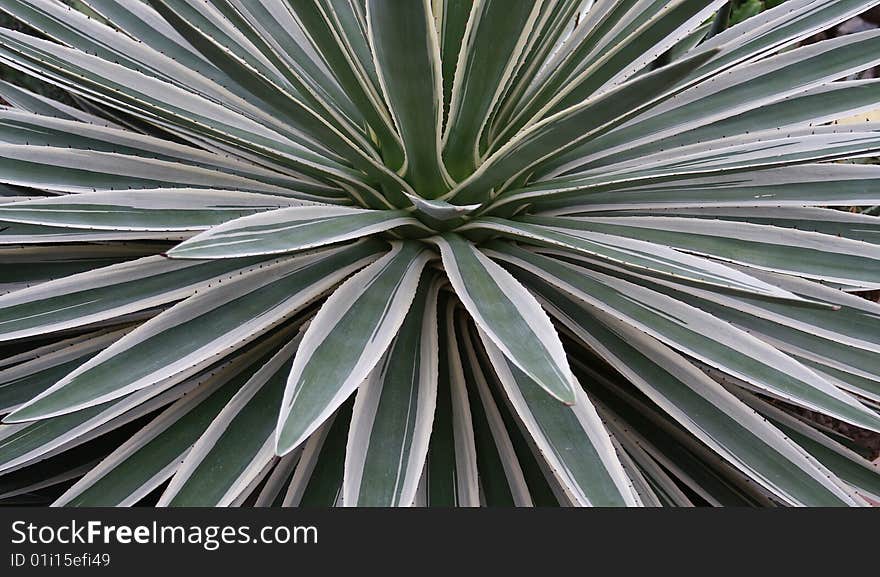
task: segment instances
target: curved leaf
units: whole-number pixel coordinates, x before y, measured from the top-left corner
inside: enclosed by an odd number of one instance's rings
[[[97,230],[166,231],[192,231],[206,229],[254,213],[301,205],[301,201],[262,194],[228,190],[196,189],[161,189],[152,191],[119,191],[86,193],[17,202],[0,205],[0,220],[48,226]]]
[[[329,206],[303,206],[276,210],[237,219],[212,228],[172,248],[167,254],[173,258],[205,259],[232,258],[247,256],[277,254],[298,251],[367,236],[399,227],[425,228],[405,211],[381,211]]]
[[[419,242],[394,243],[392,251],[348,280],[327,299],[305,333],[291,370],[280,411],[276,436],[276,452],[282,455],[296,448],[328,418],[355,390],[378,362],[392,342],[403,322],[415,295],[421,273],[431,255]]]
[[[554,328],[549,319],[531,294],[508,273],[484,255],[473,244],[454,234],[433,238],[440,249],[447,275],[458,296],[477,324],[512,362],[552,396],[567,404],[574,403],[577,384],[569,368],[565,353]]]
[[[345,506],[408,506],[413,503],[426,458],[436,402],[438,374],[437,296],[440,286],[436,281],[420,288],[400,330],[383,358],[358,390],[348,437],[342,499]]]
[[[208,366],[289,318],[350,274],[375,258],[380,246],[371,242],[284,260],[251,274],[238,276],[232,280],[195,295],[155,317],[108,348],[6,418],[7,422],[34,420],[67,413],[120,397],[131,392],[165,382],[178,382]]]

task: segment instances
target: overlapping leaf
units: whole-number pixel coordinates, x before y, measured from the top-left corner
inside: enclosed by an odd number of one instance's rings
[[[7,0],[0,9],[39,34],[0,28],[0,63],[54,88],[49,96],[0,80],[0,400],[0,502],[81,506],[146,504],[232,506],[861,505],[880,500],[880,476],[861,440],[880,431],[880,308],[859,293],[880,287],[879,170],[865,159],[880,152],[880,124],[854,117],[877,107],[880,83],[858,74],[880,62],[877,30],[803,42],[876,5],[878,0],[789,0],[729,29],[724,0],[549,0],[534,2],[435,0],[149,0]]]

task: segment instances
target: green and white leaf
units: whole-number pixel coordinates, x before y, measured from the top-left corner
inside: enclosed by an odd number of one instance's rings
[[[131,506],[167,481],[176,471],[196,440],[201,436],[217,415],[258,368],[260,363],[278,342],[280,337],[290,336],[287,332],[281,332],[242,353],[209,373],[209,377],[193,392],[180,398],[104,459],[55,501],[53,506]]]
[[[393,243],[390,252],[348,280],[327,299],[305,333],[291,370],[280,411],[276,439],[276,450],[281,456],[296,448],[347,399],[368,375],[391,344],[402,324],[414,298],[422,271],[432,255],[420,242]]]
[[[279,262],[270,260],[248,259],[225,261],[181,261],[165,259],[159,256],[148,256],[138,259],[89,270],[47,282],[28,288],[0,296],[0,340],[8,341],[80,327],[184,299],[213,285]],[[88,263],[93,267],[102,263]]]
[[[169,251],[168,255],[173,258],[213,259],[274,254],[293,252],[368,236],[400,227],[406,227],[424,230],[424,226],[403,210],[389,211],[367,210],[345,207],[317,206],[302,206],[276,210],[237,219],[212,228],[178,245]]]
[[[487,257],[471,243],[456,235],[448,234],[434,239],[439,247],[447,275],[459,298],[476,323],[511,361],[553,397],[567,404],[575,403],[575,391],[578,386],[571,372],[561,343],[551,322],[532,295],[509,274]]]
[[[301,334],[285,345],[254,374],[235,394],[199,437],[180,465],[157,503],[160,506],[230,506],[273,459],[274,423],[264,417],[280,403],[289,369],[301,340]]]
[[[492,255],[515,265],[532,289],[554,305],[557,311],[563,308],[569,316],[578,310],[578,300],[607,312],[670,346],[775,396],[873,430],[880,428],[880,419],[855,398],[841,391],[790,357],[721,319],[674,299],[615,277],[548,258],[509,245],[500,247]],[[568,297],[550,287],[563,291]]]
[[[481,336],[498,378],[511,404],[531,436],[551,472],[562,488],[567,499],[573,504],[584,506],[613,506],[636,505],[639,501],[615,453],[608,435],[591,402],[580,386],[576,390],[576,401],[572,407],[559,404],[546,397],[534,381],[510,362],[481,329]]]
[[[452,182],[441,160],[441,132],[443,105],[439,40],[433,19],[430,0],[413,0],[404,4],[391,0],[366,0],[367,34],[381,88],[405,151],[405,164],[402,172],[420,195],[426,198],[435,198],[445,193]]]
[[[255,213],[302,205],[301,201],[275,196],[228,190],[192,189],[170,189],[144,191],[115,191],[75,194],[9,203],[0,205],[0,220],[55,227],[97,230],[138,231],[195,231],[208,229],[222,223]]]
[[[796,444],[674,351],[641,332],[601,311],[595,311],[591,314],[602,323],[585,323],[586,317],[578,317],[577,336],[609,362],[639,388],[642,392],[696,436],[750,477],[763,483],[777,495],[786,497],[791,505],[830,506],[862,504],[829,471]]]
[[[134,391],[166,382],[178,382],[209,366],[289,318],[355,271],[374,259],[380,247],[369,242],[283,260],[246,275],[241,275],[193,296],[148,321],[7,417],[19,421],[41,419],[74,411],[117,398]]]
[[[434,281],[427,286],[421,286],[399,332],[383,357],[358,390],[348,435],[342,501],[347,506],[408,506],[413,503],[426,458],[436,402],[438,374],[437,296],[440,284]]]

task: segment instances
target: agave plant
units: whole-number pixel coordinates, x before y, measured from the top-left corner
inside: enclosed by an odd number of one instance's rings
[[[880,81],[845,79],[880,62],[880,32],[864,32],[800,47],[799,42],[878,3],[864,0],[790,0],[727,30],[724,0],[87,0],[70,6],[57,0],[1,0],[1,8],[36,31],[32,35],[0,28],[0,62],[70,93],[72,106],[4,82],[0,125],[2,295],[0,299],[0,414],[0,493],[4,502],[51,502],[57,505],[379,505],[383,506],[574,505],[863,505],[880,498],[879,472],[852,437],[880,431],[880,306],[853,293],[880,288],[880,224],[874,216],[824,208],[880,204],[880,166],[843,161],[880,152],[879,123],[833,124],[880,103]]]

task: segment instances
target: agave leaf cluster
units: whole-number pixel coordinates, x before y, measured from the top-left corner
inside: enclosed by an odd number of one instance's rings
[[[880,204],[880,166],[844,162],[880,152],[880,124],[831,122],[878,107],[880,80],[846,80],[880,61],[880,32],[868,31],[807,45],[800,42],[877,4],[869,0],[790,0],[725,31],[725,0],[85,0],[73,8],[58,0],[1,0],[0,8],[39,32],[35,36],[0,28],[0,62],[68,91],[74,104],[57,102],[8,83],[0,84],[0,194],[0,286],[0,414],[0,501],[50,500],[57,505],[546,505],[863,505],[880,498],[878,469],[846,437],[802,415],[819,413],[858,431],[880,432],[880,307],[856,294],[880,288],[880,223],[873,217],[829,208]]]

